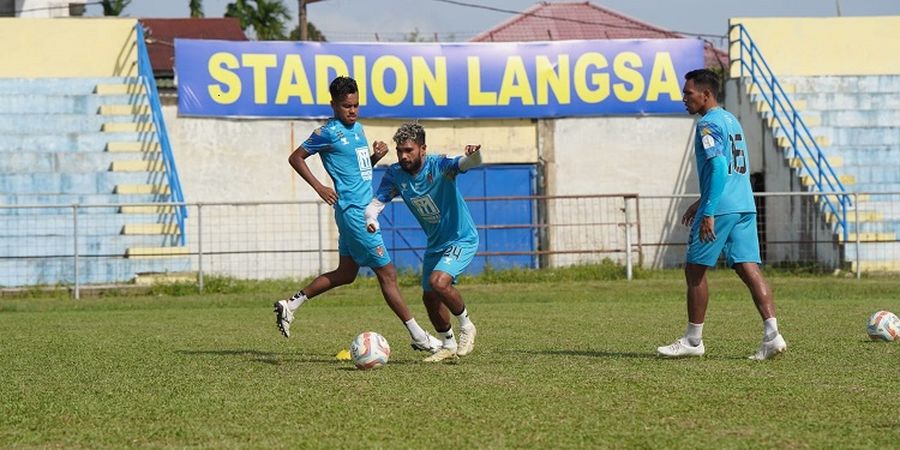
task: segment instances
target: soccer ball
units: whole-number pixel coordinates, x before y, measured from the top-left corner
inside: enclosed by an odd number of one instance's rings
[[[377,368],[387,364],[390,356],[391,350],[389,345],[385,338],[376,332],[367,331],[360,334],[353,340],[350,349],[351,357],[357,368],[363,370]]]
[[[900,336],[900,319],[894,314],[888,311],[881,310],[873,314],[869,319],[867,329],[867,333],[872,340],[893,341]]]

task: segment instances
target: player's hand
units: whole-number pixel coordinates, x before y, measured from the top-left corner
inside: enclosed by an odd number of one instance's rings
[[[702,218],[699,229],[699,237],[702,242],[711,242],[716,240],[715,229],[715,221],[714,217],[708,216]]]
[[[686,226],[691,226],[699,206],[699,202],[695,202],[690,205],[686,212],[684,214],[681,220],[681,223]]]
[[[370,223],[368,224],[367,224],[366,228],[369,233],[375,233],[377,230],[375,224]]]
[[[337,194],[332,188],[325,186],[321,186],[320,188],[316,189],[316,191],[322,200],[328,204],[333,206],[336,202],[338,198]]]
[[[388,147],[386,143],[382,141],[374,141],[373,146],[373,155],[372,157],[373,161],[377,161],[384,157],[388,152]]]
[[[478,145],[466,145],[465,150],[465,156],[469,156],[476,152],[480,150],[481,146],[480,144]]]

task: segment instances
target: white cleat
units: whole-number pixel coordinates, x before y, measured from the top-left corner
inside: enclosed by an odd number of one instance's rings
[[[678,339],[668,346],[662,346],[657,348],[658,356],[666,358],[698,357],[703,356],[705,352],[705,348],[702,341],[696,346],[691,346],[686,338],[683,337]]]
[[[289,309],[287,300],[280,300],[274,303],[274,311],[276,318],[276,323],[282,335],[287,338],[290,338],[290,326],[294,316],[293,312]]]
[[[430,356],[424,359],[423,362],[438,362],[445,361],[458,360],[457,352],[457,348],[442,348]]]
[[[776,357],[782,354],[786,351],[787,345],[781,334],[779,333],[772,339],[768,341],[763,341],[758,351],[749,357],[750,360],[761,361],[771,359]]]
[[[461,327],[459,335],[459,344],[457,354],[459,356],[465,356],[471,353],[474,349],[475,339],[477,331],[474,325],[467,327]]]
[[[414,340],[411,342],[411,346],[414,350],[419,351],[425,351],[434,354],[438,352],[442,347],[442,342],[433,336],[427,333],[427,339],[423,341],[418,341]]]

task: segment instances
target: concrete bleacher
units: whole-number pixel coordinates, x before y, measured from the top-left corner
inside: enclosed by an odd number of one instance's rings
[[[0,287],[74,282],[74,208],[59,206],[77,204],[78,228],[79,282],[88,284],[126,282],[143,272],[176,272],[189,270],[190,263],[180,242],[179,231],[171,207],[124,208],[118,205],[129,203],[155,203],[169,201],[169,190],[146,95],[136,77],[82,77],[77,78],[0,78],[0,184],[0,205],[39,206],[39,208],[0,208],[3,226],[0,231]],[[148,258],[148,254],[169,256]]]

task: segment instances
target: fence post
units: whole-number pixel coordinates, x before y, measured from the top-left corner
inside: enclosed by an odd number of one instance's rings
[[[323,273],[323,244],[322,215],[322,203],[316,203],[317,211],[317,220],[318,242],[318,263],[319,267],[318,272],[319,274]]]
[[[856,269],[855,274],[857,280],[861,279],[861,272],[860,249],[861,238],[859,217],[859,206],[858,193],[854,192],[853,195],[854,206],[855,238],[856,242],[855,251]]]
[[[632,240],[629,217],[629,207],[628,196],[624,197],[625,233],[625,254],[626,276],[626,280],[631,280],[633,275],[632,270]]]
[[[73,213],[73,248],[74,294],[74,299],[80,299],[79,265],[78,233],[78,204],[76,203],[72,205]]]
[[[198,288],[201,293],[204,289],[204,282],[203,259],[203,244],[202,221],[202,203],[197,204],[197,218],[198,238],[197,236],[198,244]]]

